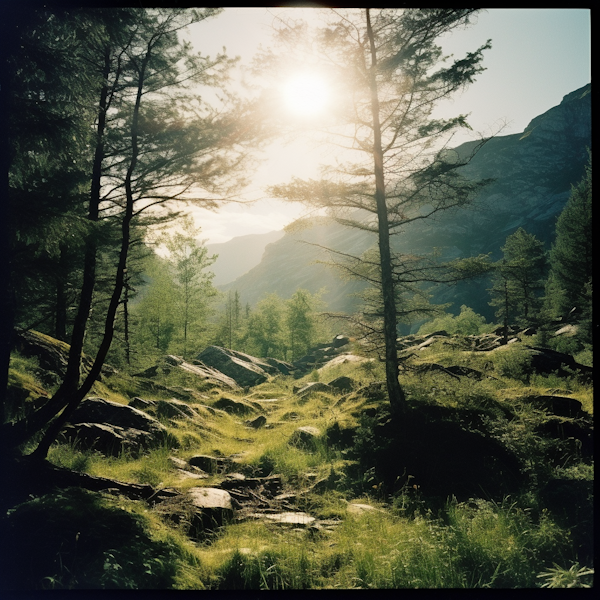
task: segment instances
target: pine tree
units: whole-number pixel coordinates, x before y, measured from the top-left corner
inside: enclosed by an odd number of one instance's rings
[[[329,168],[321,181],[294,181],[291,185],[274,187],[271,192],[280,197],[328,208],[338,222],[372,232],[377,240],[378,264],[363,274],[380,296],[374,319],[365,326],[382,339],[387,389],[392,411],[400,415],[406,408],[405,396],[399,382],[397,342],[398,316],[398,287],[403,273],[409,285],[414,284],[414,272],[408,262],[392,255],[390,238],[414,221],[431,217],[441,211],[463,206],[471,201],[484,182],[470,182],[460,174],[460,167],[468,163],[472,156],[459,156],[447,149],[452,132],[468,126],[464,115],[445,120],[434,119],[431,113],[438,102],[471,83],[482,70],[481,61],[489,43],[446,66],[436,39],[468,23],[474,9],[407,9],[367,10],[331,11],[329,22],[308,45],[319,49],[311,58],[320,64],[331,81],[340,88],[340,105],[335,108],[339,117],[326,132],[357,158]],[[282,38],[297,47],[307,27],[292,24],[282,29]],[[432,275],[423,274],[422,281],[435,280],[440,271],[435,268]],[[360,261],[362,257],[342,257],[351,261]]]
[[[520,228],[508,238],[502,249],[504,256],[497,264],[493,278],[493,285],[490,291],[492,298],[490,305],[499,307],[495,315],[502,318],[506,337],[509,325],[518,321],[528,324],[536,321],[541,305],[541,294],[543,290],[547,268],[547,260],[544,244],[533,235],[527,233],[524,229]]]
[[[592,288],[592,185],[591,152],[584,176],[579,184],[573,187],[570,197],[556,223],[556,237],[550,252],[550,275],[546,295],[546,304],[555,316],[563,316],[576,306],[582,314],[586,309],[589,300],[586,295],[586,287]]]

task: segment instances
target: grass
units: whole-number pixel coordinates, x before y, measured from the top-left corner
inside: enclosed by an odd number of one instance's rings
[[[527,362],[523,347],[515,344],[494,352],[472,352],[453,337],[433,343],[406,364],[410,367],[428,363],[467,366],[484,374],[484,378],[454,378],[442,372],[421,372],[409,367],[401,376],[411,412],[422,417],[426,436],[428,419],[440,432],[440,420],[448,420],[450,430],[480,435],[497,445],[521,463],[524,483],[510,495],[430,498],[410,471],[398,472],[393,485],[378,461],[395,447],[386,401],[355,392],[346,394],[316,393],[301,400],[292,389],[317,379],[326,383],[340,376],[352,377],[358,387],[384,378],[382,363],[349,363],[321,369],[298,380],[280,375],[246,393],[204,389],[187,402],[200,414],[199,418],[163,422],[180,443],[179,449],[159,448],[136,458],[126,455],[111,458],[92,451],[83,452],[66,444],[54,444],[48,458],[55,464],[94,475],[182,490],[193,486],[218,485],[225,475],[215,473],[205,480],[182,479],[170,456],[187,459],[196,454],[224,456],[236,455],[240,470],[281,476],[286,490],[298,492],[295,508],[331,525],[302,528],[251,520],[229,523],[204,542],[191,542],[143,503],[71,489],[28,501],[16,508],[1,522],[8,539],[16,539],[10,578],[16,588],[26,580],[31,588],[164,588],[222,590],[585,587],[594,581],[586,552],[587,534],[573,525],[568,504],[578,505],[573,515],[587,517],[589,499],[583,495],[593,480],[593,460],[567,452],[567,443],[538,433],[551,417],[522,399],[528,396],[553,394],[578,399],[590,416],[593,412],[593,388],[574,377],[522,375]],[[136,394],[151,400],[165,396],[137,392],[134,378],[120,374],[98,384],[94,394],[125,403]],[[549,509],[542,490],[555,481],[586,485],[566,489],[566,514]],[[11,365],[12,379],[41,387],[34,362],[17,358]],[[255,411],[245,416],[209,409],[223,397],[255,403]],[[299,447],[288,444],[297,427],[316,426],[321,432],[310,447]],[[335,426],[355,434],[352,446],[330,443],[327,434]],[[334,473],[337,483],[334,489],[308,491],[313,483]],[[39,528],[34,562],[26,560],[26,546],[34,536],[33,525]],[[80,555],[71,545],[78,531],[92,541]],[[421,442],[435,464],[439,439]],[[245,422],[261,413],[267,419],[266,426],[255,430]],[[190,379],[172,376],[168,384],[191,387]],[[355,514],[349,505],[366,503],[375,509]]]

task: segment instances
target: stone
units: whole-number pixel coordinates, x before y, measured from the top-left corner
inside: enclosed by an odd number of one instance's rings
[[[288,444],[302,449],[313,450],[315,449],[318,439],[321,434],[320,430],[318,428],[310,426],[304,426],[295,430],[288,442]]]
[[[198,413],[191,407],[183,401],[174,398],[167,400],[158,400],[156,404],[156,408],[158,415],[168,418],[177,419],[189,419],[198,417]]]
[[[223,397],[213,403],[213,407],[225,411],[230,414],[239,415],[245,415],[256,411],[257,407],[248,401],[239,400]]]
[[[194,487],[176,497],[165,499],[153,509],[166,518],[180,525],[189,537],[199,539],[203,538],[205,533],[213,531],[230,521],[233,517],[233,505],[231,496],[227,491],[216,488]]]
[[[169,435],[167,430],[158,420],[142,411],[133,407],[97,397],[89,397],[81,403],[73,413],[70,419],[71,424],[88,423],[96,423],[120,427],[124,429],[133,428],[151,434],[157,445],[167,442],[173,443],[172,436]]]
[[[257,429],[265,426],[267,422],[266,416],[260,415],[254,419],[245,421],[245,424],[250,427]]]
[[[143,451],[160,445],[161,441],[150,433],[133,428],[125,428],[114,425],[98,423],[79,423],[72,425],[66,425],[58,438],[73,444],[79,450],[96,450],[107,456],[118,456],[123,452],[136,456]]]
[[[360,515],[371,512],[384,512],[382,510],[367,504],[357,503],[349,503],[347,507],[348,513],[356,515]]]
[[[262,360],[247,354],[217,346],[209,346],[195,358],[205,364],[218,370],[234,380],[238,385],[243,387],[254,386],[267,381],[269,375],[280,373],[279,370]]]
[[[231,459],[207,455],[196,455],[188,459],[188,464],[194,467],[196,467],[208,473],[213,474],[224,473],[229,468],[232,463]]]
[[[271,358],[266,358],[265,361],[271,366],[277,369],[281,373],[285,375],[290,375],[295,369],[294,365],[290,363],[277,359]]]
[[[141,410],[152,410],[156,408],[157,402],[153,400],[149,400],[143,399],[139,397],[135,397],[129,401],[129,407],[135,408]]]
[[[353,390],[356,385],[356,381],[347,376],[341,376],[329,382],[327,385],[337,390],[344,392],[349,392]]]
[[[536,407],[538,407],[554,415],[558,416],[575,418],[583,416],[586,414],[583,410],[583,406],[581,402],[573,398],[550,395],[542,395],[538,396],[530,396],[523,398],[524,401]]]
[[[350,338],[346,336],[340,334],[336,336],[335,336],[332,342],[332,347],[337,348],[347,345],[350,341]]]
[[[313,393],[320,392],[332,393],[335,390],[326,384],[321,382],[310,382],[296,391],[297,395],[302,398],[307,397]]]

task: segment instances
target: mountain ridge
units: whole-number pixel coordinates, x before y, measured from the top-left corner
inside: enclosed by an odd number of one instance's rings
[[[495,179],[478,195],[475,208],[464,209],[413,224],[393,240],[394,251],[426,253],[436,247],[444,260],[490,253],[493,260],[499,259],[506,237],[520,227],[537,236],[549,248],[553,239],[555,221],[569,198],[572,185],[576,185],[583,175],[591,142],[591,83],[564,96],[562,102],[544,113],[533,118],[523,132],[491,138],[462,171],[474,179]],[[239,290],[244,302],[255,303],[266,293],[275,292],[287,299],[300,286],[314,293],[326,287],[323,297],[329,310],[351,312],[359,305],[353,295],[364,287],[360,282],[343,280],[340,275],[325,265],[327,254],[322,247],[358,255],[376,243],[375,235],[359,230],[353,230],[334,223],[327,226],[320,222],[312,226],[297,231],[290,227],[282,238],[268,246],[260,263],[243,275],[222,288]],[[493,316],[487,303],[489,299],[485,279],[447,288],[436,288],[434,302],[454,302],[452,309],[457,312],[464,303],[489,318]],[[478,142],[468,142],[455,148],[458,153],[468,152]]]

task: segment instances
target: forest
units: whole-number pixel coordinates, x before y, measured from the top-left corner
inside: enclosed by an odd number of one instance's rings
[[[1,211],[3,254],[0,457],[2,468],[0,589],[8,591],[54,589],[197,589],[208,590],[591,587],[593,583],[593,373],[591,147],[546,243],[522,225],[508,231],[499,253],[449,257],[433,247],[428,254],[399,251],[393,240],[443,215],[469,211],[493,179],[470,177],[469,165],[497,134],[454,150],[452,133],[469,127],[466,115],[434,119],[434,107],[477,81],[491,41],[459,58],[443,59],[438,39],[470,24],[477,9],[331,10],[315,35],[303,22],[281,21],[274,32],[275,49],[263,50],[254,69],[265,86],[254,96],[239,95],[229,76],[236,58],[198,54],[182,35],[191,25],[217,18],[222,8],[45,8],[13,11],[4,31],[6,77],[2,83],[6,195]],[[250,302],[232,285],[225,292],[213,284],[215,260],[189,207],[217,210],[238,199],[252,177],[257,151],[279,137],[299,135],[298,123],[277,112],[276,83],[294,60],[301,62],[317,51],[329,79],[345,92],[332,120],[317,127],[342,157],[317,180],[296,178],[268,189],[273,197],[305,206],[314,219],[366,234],[371,247],[350,251],[321,247],[322,261],[347,281],[358,282],[355,313],[331,310],[323,290],[293,289]],[[467,283],[485,296],[493,321],[466,304],[436,303],[433,290]]]

